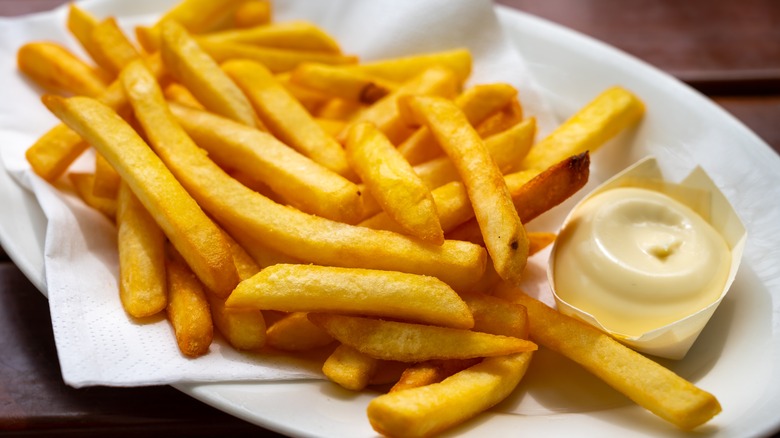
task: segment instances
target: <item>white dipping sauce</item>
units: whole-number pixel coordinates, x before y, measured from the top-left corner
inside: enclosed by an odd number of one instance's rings
[[[695,313],[718,299],[727,280],[731,259],[729,247],[719,233],[696,212],[665,194],[646,189],[629,187],[608,190],[589,199],[578,208],[559,236],[555,253],[553,278],[558,296],[571,305],[591,314],[608,330],[627,337],[639,336]]]

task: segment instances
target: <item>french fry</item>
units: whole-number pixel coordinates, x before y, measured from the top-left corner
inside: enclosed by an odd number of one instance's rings
[[[383,210],[409,234],[435,244],[443,244],[444,238],[433,198],[428,188],[409,164],[383,134],[369,121],[352,125],[345,145],[348,159],[375,200],[381,205]]]
[[[380,396],[371,401],[367,409],[368,418],[372,426],[377,432],[390,436],[426,437],[434,435],[463,422],[497,404],[511,393],[525,374],[532,356],[532,351],[504,356],[487,358],[478,364],[452,375],[440,383],[394,392]]]
[[[121,181],[121,178],[115,170],[100,154],[95,154],[95,174],[93,192],[95,196],[107,198],[115,198],[117,197]]]
[[[166,236],[152,217],[126,184],[122,183],[119,192],[116,222],[117,226],[117,244],[119,256],[119,293],[122,306],[129,315],[138,318],[148,317],[164,310],[167,305],[168,297],[165,262],[166,254]]]
[[[590,160],[588,152],[579,155],[570,157],[537,174],[537,169],[516,172],[506,176],[505,180],[513,195],[513,202],[520,218],[524,223],[528,222],[569,198],[587,183],[589,176],[589,168]],[[463,223],[456,228],[448,231],[447,236],[453,239],[469,241],[480,244],[482,240],[478,224],[474,219]]]
[[[63,47],[57,44],[49,42],[33,42],[22,45],[17,53],[17,63],[21,72],[48,91],[66,92],[76,95],[95,97],[104,93],[108,84],[107,77],[97,69],[85,63]]]
[[[361,72],[322,64],[307,63],[300,65],[291,72],[291,81],[298,85],[324,93],[332,97],[368,104],[372,104],[388,94],[397,87],[397,85],[370,76]]]
[[[198,34],[208,32],[216,29],[223,23],[231,18],[236,9],[245,0],[182,0],[165,12],[152,27],[140,26],[136,28],[136,35],[139,42],[148,53],[153,53],[159,49],[161,28],[165,22],[176,22],[183,26],[189,33]]]
[[[94,195],[94,174],[90,173],[76,172],[67,174],[70,180],[80,198],[89,206],[102,213],[110,219],[115,219],[117,208],[117,204],[116,200],[97,196]]]
[[[286,89],[288,93],[298,101],[311,115],[314,115],[333,98],[328,95],[317,90],[305,87],[291,81],[291,72],[279,73],[274,75],[275,79]]]
[[[446,284],[436,278],[398,272],[310,265],[290,265],[280,264],[268,267],[249,279],[242,281],[231,294],[227,301],[228,307],[278,310],[288,312],[330,312],[384,317],[465,329],[473,327],[472,316],[463,300]]]
[[[224,63],[222,68],[246,94],[269,131],[282,141],[318,163],[343,176],[348,176],[352,174],[344,151],[340,144],[320,128],[307,111],[279,84],[265,67],[253,61],[237,60]]]
[[[168,304],[166,308],[166,312],[173,328],[180,351],[185,355],[191,357],[197,357],[207,353],[213,338],[213,325],[208,302],[202,284],[179,255],[173,249],[165,263],[168,295]]]
[[[175,82],[172,82],[165,86],[163,91],[165,98],[169,101],[191,108],[201,110],[205,110],[205,109],[185,86]]]
[[[530,336],[537,342],[571,359],[644,408],[684,430],[690,430],[708,421],[721,411],[721,406],[715,397],[655,362],[621,344],[609,336],[586,324],[560,313],[541,302],[526,295],[515,288],[504,287],[496,292],[523,305],[528,309],[530,325]]]
[[[523,120],[523,109],[518,99],[514,99],[505,107],[502,110],[492,114],[475,127],[479,135],[483,138],[485,138],[499,133],[505,131]]]
[[[77,39],[81,46],[87,53],[94,62],[98,63],[99,55],[96,55],[97,50],[92,39],[92,32],[94,27],[98,25],[99,21],[94,15],[79,7],[77,3],[71,2],[68,7],[68,12],[66,25],[71,34]],[[105,66],[99,66],[108,72]]]
[[[155,219],[176,248],[180,251],[199,278],[215,293],[226,295],[238,284],[238,277],[227,245],[220,232],[150,148],[126,122],[116,115],[113,110],[93,99],[80,97],[66,99],[53,96],[44,96],[44,103],[53,113],[81,135],[103,155],[119,173]]]
[[[409,119],[424,123],[431,131],[441,146],[453,162],[465,186],[478,223],[485,239],[486,247],[501,278],[518,284],[524,269],[528,253],[528,239],[523,225],[512,202],[511,195],[502,175],[490,156],[484,144],[461,111],[454,103],[440,98],[415,96],[403,99],[401,107],[410,112]]]
[[[269,134],[209,113],[170,103],[170,108],[179,123],[196,144],[206,150],[211,158],[223,168],[241,171],[267,184],[271,189],[290,203],[303,211],[341,222],[353,223],[362,215],[362,200],[358,186],[345,178],[298,153]]]
[[[344,54],[318,51],[307,51],[291,49],[258,46],[245,43],[223,42],[212,42],[208,40],[202,40],[200,44],[203,49],[218,62],[222,63],[231,60],[237,60],[242,59],[254,61],[262,64],[273,73],[290,72],[302,63],[316,63],[336,65],[348,65],[355,64],[358,60],[357,56]]]
[[[206,293],[210,306],[213,323],[217,329],[233,347],[239,350],[254,350],[264,347],[266,340],[266,324],[264,316],[259,310],[251,309],[238,309],[228,308],[225,304],[225,299],[218,297],[212,293]],[[249,278],[261,270],[256,261],[227,233],[222,233],[229,245],[232,257],[241,281]]]
[[[258,127],[257,118],[251,104],[242,92],[225,74],[214,60],[204,52],[182,26],[174,22],[164,22],[161,27],[161,53],[164,64],[170,73],[182,84],[187,87],[200,103],[209,110],[249,126]]]
[[[378,367],[378,360],[359,351],[347,345],[342,344],[338,346],[330,356],[325,361],[322,368],[323,374],[332,381],[349,390],[358,391],[365,388]]]
[[[208,44],[236,43],[270,48],[285,49],[313,52],[321,52],[335,54],[341,54],[340,45],[329,35],[320,28],[312,23],[301,21],[292,21],[294,22],[275,23],[247,28],[233,29],[209,33],[198,37],[198,41]]]
[[[382,320],[324,313],[311,313],[307,316],[315,324],[323,328],[332,336],[343,344],[351,346],[361,352],[377,359],[392,360],[407,362],[418,362],[437,359],[465,359],[477,357],[489,357],[536,350],[536,345],[529,341],[512,337],[502,336],[460,329]]]
[[[286,351],[303,351],[328,345],[334,341],[333,337],[321,328],[315,325],[308,320],[308,316],[306,312],[293,312],[276,322],[267,329],[266,336],[266,345],[273,348]]]
[[[517,89],[507,84],[498,83],[492,84],[477,85],[464,91],[455,99],[455,103],[463,112],[466,117],[473,126],[480,124],[487,118],[509,104],[517,94]],[[427,127],[423,126],[397,147],[410,164],[417,165],[445,154],[437,143],[435,138]]]
[[[52,182],[65,172],[72,162],[89,147],[78,134],[64,124],[58,124],[43,135],[26,151],[25,156],[34,171],[45,180]],[[127,107],[127,101],[123,86],[120,81],[116,80],[96,99],[120,113]],[[144,59],[150,69],[158,80],[165,76],[160,56],[150,56]]]
[[[98,23],[92,28],[90,45],[95,52],[90,54],[95,59],[96,63],[114,76],[118,75],[122,68],[132,61],[141,57],[139,52],[120,28],[114,17],[110,17]]]
[[[377,60],[347,67],[375,77],[379,77],[392,82],[400,83],[405,82],[420,74],[431,67],[438,66],[446,68],[454,72],[457,77],[458,83],[462,83],[471,75],[472,59],[470,52],[466,49],[454,49],[446,51],[417,54],[403,57]]]
[[[398,110],[398,101],[402,96],[422,94],[440,96],[448,98],[455,96],[460,85],[456,76],[452,70],[436,66],[429,69],[401,84],[395,91],[381,99],[351,119],[350,123],[372,122],[393,144],[397,145],[414,132],[400,117]],[[344,140],[349,130],[347,126],[340,136],[340,140]]]
[[[569,156],[580,154],[587,151],[593,153],[602,145],[620,132],[638,123],[644,112],[644,105],[634,94],[620,87],[613,87],[606,90],[568,119],[544,139],[532,147],[527,156],[521,164],[521,168],[530,169],[544,169]]]
[[[469,359],[433,360],[414,364],[405,369],[396,383],[390,388],[389,393],[420,387],[437,383],[454,374],[478,363],[483,359],[480,358],[473,358]]]
[[[234,14],[234,22],[236,27],[241,28],[248,28],[268,24],[272,21],[272,16],[273,14],[270,0],[246,0],[238,6]]]

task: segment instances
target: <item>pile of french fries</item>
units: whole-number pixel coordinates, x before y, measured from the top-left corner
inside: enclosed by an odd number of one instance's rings
[[[271,3],[261,0],[183,0],[151,25],[137,27],[135,40],[122,31],[114,17],[95,17],[72,3],[66,25],[92,59],[84,61],[54,42],[31,42],[18,50],[19,69],[47,91],[42,102],[63,122],[41,136],[26,153],[35,173],[53,184],[65,174],[84,201],[116,222],[120,265],[119,296],[126,312],[139,320],[165,311],[182,354],[193,358],[208,353],[216,329],[235,349],[253,351],[269,348],[290,352],[329,347],[322,371],[331,381],[352,390],[391,388],[370,403],[367,417],[378,433],[394,436],[431,436],[469,419],[507,397],[521,380],[539,343],[578,362],[642,406],[684,429],[695,428],[721,410],[715,397],[592,328],[563,315],[518,290],[528,256],[551,243],[555,234],[526,232],[525,224],[577,192],[588,179],[589,153],[639,120],[645,108],[633,94],[619,87],[606,90],[549,135],[537,142],[534,119],[525,117],[515,88],[503,83],[463,86],[471,72],[471,54],[462,49],[361,63],[319,27],[305,22],[273,22]],[[68,172],[71,163],[91,146],[96,153],[94,173]]]

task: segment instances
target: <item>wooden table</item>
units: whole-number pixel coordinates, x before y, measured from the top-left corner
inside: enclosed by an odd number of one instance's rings
[[[771,0],[635,0],[629,3],[621,0],[502,0],[498,2],[554,21],[609,43],[670,73],[706,94],[752,129],[780,153],[780,4]],[[74,389],[63,384],[57,359],[47,301],[23,275],[4,252],[0,250],[0,420],[0,433],[30,437],[144,436],[148,434],[172,436],[271,436],[275,434],[232,417],[197,401],[168,386],[136,388],[115,388],[101,387]],[[65,2],[61,0],[0,0],[0,16],[12,16],[49,9]]]

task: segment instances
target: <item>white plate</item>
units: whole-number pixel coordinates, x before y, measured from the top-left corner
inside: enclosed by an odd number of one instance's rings
[[[684,175],[695,163],[704,167],[730,200],[748,227],[749,239],[742,266],[732,290],[684,361],[664,363],[679,374],[718,396],[724,412],[696,432],[701,436],[764,436],[780,428],[780,234],[780,158],[754,134],[712,102],[672,78],[616,50],[581,35],[525,14],[498,7],[499,16],[511,40],[516,44],[557,115],[563,119],[608,86],[622,84],[643,98],[649,111],[639,131],[598,151],[610,161],[598,161],[594,178],[602,179],[648,154],[655,155],[669,176]],[[538,435],[545,436],[687,436],[624,399],[599,381],[554,354],[541,351],[518,392],[489,413],[451,432],[468,436]],[[282,383],[180,384],[176,388],[225,412],[270,429],[295,436],[376,436],[365,418],[365,408],[373,393],[351,394],[325,382]],[[5,172],[0,172],[0,242],[14,262],[44,294],[42,247],[46,222],[34,198],[16,185]],[[521,415],[500,413],[512,409]]]

